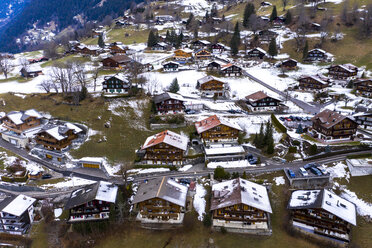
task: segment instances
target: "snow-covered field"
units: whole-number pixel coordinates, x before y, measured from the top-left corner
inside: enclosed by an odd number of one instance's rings
[[[74,177],[70,178],[65,178],[65,181],[60,182],[53,184],[45,184],[39,187],[46,189],[51,188],[64,188],[80,186],[96,183],[96,181],[89,180],[77,177]]]
[[[203,220],[203,216],[205,213],[206,202],[205,200],[206,190],[202,184],[196,184],[196,194],[194,195],[193,204],[193,205],[195,209],[198,214],[198,220]]]

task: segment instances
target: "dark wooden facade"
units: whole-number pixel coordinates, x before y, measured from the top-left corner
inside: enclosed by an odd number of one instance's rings
[[[108,219],[109,217],[110,207],[112,203],[104,201],[98,200],[93,200],[83,204],[69,209],[69,222],[90,221],[90,220],[94,221]]]
[[[149,147],[145,149],[145,154],[144,159],[148,161],[152,161],[153,164],[182,164],[182,163],[184,159],[184,152],[183,150],[165,143],[161,143],[154,146]]]
[[[222,66],[220,70],[220,74],[224,76],[241,76],[242,74],[242,70],[239,66],[233,65],[224,65],[226,66]]]
[[[120,77],[112,76],[108,76],[106,77],[105,77],[103,82],[102,83],[103,91],[107,93],[113,93],[128,94],[131,87],[131,83],[127,80]]]
[[[281,68],[288,70],[293,70],[297,68],[297,61],[292,59],[286,59],[288,60],[284,60],[281,64],[281,66],[280,64]]]
[[[59,151],[71,145],[72,141],[73,140],[77,138],[77,137],[76,133],[75,135],[72,129],[70,129],[64,134],[64,138],[60,140],[57,139],[45,131],[42,131],[37,134],[35,138],[36,143],[44,146],[45,149],[52,151],[57,150],[55,151]]]
[[[361,115],[359,114],[354,116],[355,120],[358,124],[359,125],[363,128],[367,129],[367,128],[371,129],[372,127],[372,113],[366,113]]]
[[[24,120],[23,123],[19,124],[15,124],[9,117],[5,116],[1,119],[0,118],[0,122],[4,124],[4,127],[10,131],[13,131],[19,134],[29,129],[39,126],[41,123],[40,119],[39,119],[35,117],[31,116]]]
[[[159,219],[163,221],[165,221],[173,219],[177,220],[182,211],[182,207],[176,204],[170,202],[163,199],[158,198],[154,198],[152,199],[146,200],[137,204],[137,208],[142,217],[142,218],[153,219]]]
[[[205,49],[201,49],[195,52],[195,58],[198,59],[210,59],[211,57],[211,52],[209,52],[209,51]]]
[[[266,52],[261,49],[255,48],[247,52],[247,56],[250,58],[257,58],[262,59],[266,56]]]
[[[370,97],[372,96],[372,79],[361,79],[354,82],[354,88],[356,91],[358,93],[365,96]]]
[[[324,50],[318,49],[313,49],[308,52],[306,59],[308,61],[326,61],[330,59],[328,55]]]
[[[247,223],[253,223],[255,224],[261,222],[268,222],[268,213],[264,211],[258,209],[241,203],[242,204],[236,204],[224,208],[216,209],[212,211],[212,215],[213,219],[219,219],[229,221],[241,221]]]
[[[211,142],[217,142],[225,140],[237,140],[239,135],[239,130],[233,128],[222,124],[219,125],[203,132],[200,135],[203,140]]]
[[[299,88],[306,91],[309,90],[317,91],[325,89],[328,85],[327,82],[325,82],[322,80],[316,77],[308,76],[304,76],[299,79],[298,78],[299,84]]]
[[[352,65],[347,64],[345,65],[335,65],[328,68],[328,75],[336,79],[347,79],[356,76],[358,71],[358,68]]]
[[[218,63],[214,61],[212,62],[210,62],[207,66],[206,70],[209,71],[219,71],[221,68],[221,64]]]

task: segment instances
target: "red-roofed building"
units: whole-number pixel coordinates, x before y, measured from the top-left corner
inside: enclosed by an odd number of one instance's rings
[[[214,115],[195,123],[195,125],[197,132],[200,136],[203,141],[208,142],[236,142],[239,134],[242,130],[238,124],[230,122],[220,117]]]
[[[168,130],[164,131],[154,135],[147,138],[144,144],[141,149],[144,153],[143,161],[149,164],[155,164],[164,165],[162,164],[171,165],[182,165],[184,160],[184,156],[187,152],[189,138],[185,137],[173,132]]]

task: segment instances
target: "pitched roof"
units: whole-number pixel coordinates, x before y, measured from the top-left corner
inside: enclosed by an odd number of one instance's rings
[[[224,70],[230,67],[235,66],[239,68],[241,68],[239,66],[229,63],[221,66],[221,70]]]
[[[199,134],[204,132],[217,126],[222,125],[223,125],[242,131],[241,127],[238,124],[231,122],[228,121],[223,118],[216,116],[218,115],[213,115],[203,120],[196,122],[195,121],[195,126],[198,133]]]
[[[127,83],[128,81],[129,83],[127,76],[121,73],[119,74],[117,74],[109,76],[104,77],[104,81],[106,81],[112,78],[116,78],[122,81]]]
[[[317,120],[319,120],[322,126],[326,128],[329,128],[335,125],[345,119],[348,119],[352,121],[349,117],[342,115],[334,111],[327,109],[324,110],[316,115],[311,119],[313,122]]]
[[[181,101],[185,101],[182,95],[181,95],[174,93],[168,92],[163,93],[158,95],[155,95],[153,98],[154,103],[158,103],[162,102],[166,100],[172,99]]]
[[[112,203],[115,203],[118,189],[119,188],[115,185],[104,181],[100,181],[93,184],[87,185],[79,189],[75,190],[71,193],[70,197],[65,206],[65,209],[70,209],[81,205],[94,200],[99,200]]]
[[[39,112],[34,109],[28,109],[30,110],[22,111],[12,111],[10,112],[6,115],[14,124],[19,125],[23,123],[24,123],[25,120],[30,117],[34,117],[41,120],[42,116]]]
[[[58,140],[62,140],[68,137],[66,134],[69,130],[73,130],[73,133],[77,134],[78,133],[82,132],[82,129],[71,123],[65,123],[62,125],[56,125],[50,124],[43,127],[38,133],[46,132],[47,133],[51,136]]]
[[[21,216],[31,205],[33,205],[36,200],[36,199],[21,194],[17,196],[13,196],[5,198],[0,204],[0,211],[17,216]]]
[[[330,68],[339,67],[340,67],[347,71],[352,73],[353,72],[356,70],[358,70],[358,67],[355,66],[349,63],[348,64],[334,65],[330,66]]]
[[[132,59],[126,55],[116,55],[111,57],[105,58],[107,59],[111,59],[118,63],[124,63],[132,61]]]
[[[248,51],[248,53],[253,52],[251,51],[258,50],[260,52],[265,54],[266,56],[267,52],[266,51],[259,47],[255,47],[257,48],[254,48]]]
[[[230,180],[212,185],[212,189],[211,210],[213,210],[227,207],[232,206],[236,204],[244,204],[272,214],[272,210],[266,187],[249,181],[241,178]]]
[[[188,188],[185,186],[178,183],[171,179],[166,177],[161,177],[163,178],[158,178],[150,180],[145,183],[140,184],[136,194],[132,203],[135,204],[151,199],[158,198],[165,200],[182,207],[186,207],[186,199]]]
[[[209,82],[213,80],[217,80],[216,81],[224,83],[225,82],[223,82],[220,80],[212,76],[208,76],[210,75],[206,76],[197,80],[197,82],[201,85],[205,83]]]
[[[171,131],[167,130],[164,131],[156,134],[147,138],[143,146],[142,147],[143,150],[161,143],[164,143],[169,145],[180,149],[186,151],[187,149],[188,141],[189,141],[188,137],[183,136]]]
[[[325,210],[330,213],[335,215],[353,225],[356,225],[356,208],[354,204],[338,196],[328,190],[324,189],[322,190],[298,190],[293,192],[289,201],[288,206],[289,209],[306,209],[319,208]]]
[[[306,78],[311,78],[316,81],[320,83],[325,85],[329,83],[326,82],[318,76],[312,76],[304,75],[300,77],[299,80]]]
[[[248,100],[252,102],[254,102],[265,98],[268,97],[275,99],[275,98],[269,96],[265,93],[262,91],[258,91],[245,97]]]

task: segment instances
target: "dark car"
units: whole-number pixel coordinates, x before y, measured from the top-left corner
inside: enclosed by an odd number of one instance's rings
[[[280,117],[278,118],[282,121],[285,121],[285,118],[284,117]]]
[[[48,179],[52,178],[52,175],[50,174],[44,174],[43,176],[42,174],[42,179]]]
[[[191,180],[189,179],[185,179],[183,178],[179,180],[179,183],[184,184],[190,184]]]
[[[253,156],[252,154],[248,154],[246,157],[249,163],[252,164],[257,164],[258,160],[257,157]]]
[[[309,169],[313,167],[319,166],[320,165],[314,162],[310,162],[312,163],[307,163],[304,167],[305,169]]]
[[[311,172],[318,176],[321,176],[322,174],[322,173],[318,168],[314,166],[315,167],[311,167],[310,170]]]
[[[296,177],[294,172],[290,169],[288,169],[288,173],[290,177],[291,178],[295,178]]]
[[[186,108],[185,113],[190,114],[194,114],[197,112],[195,110],[187,109]]]
[[[296,121],[302,121],[302,118],[300,117],[295,117]]]

